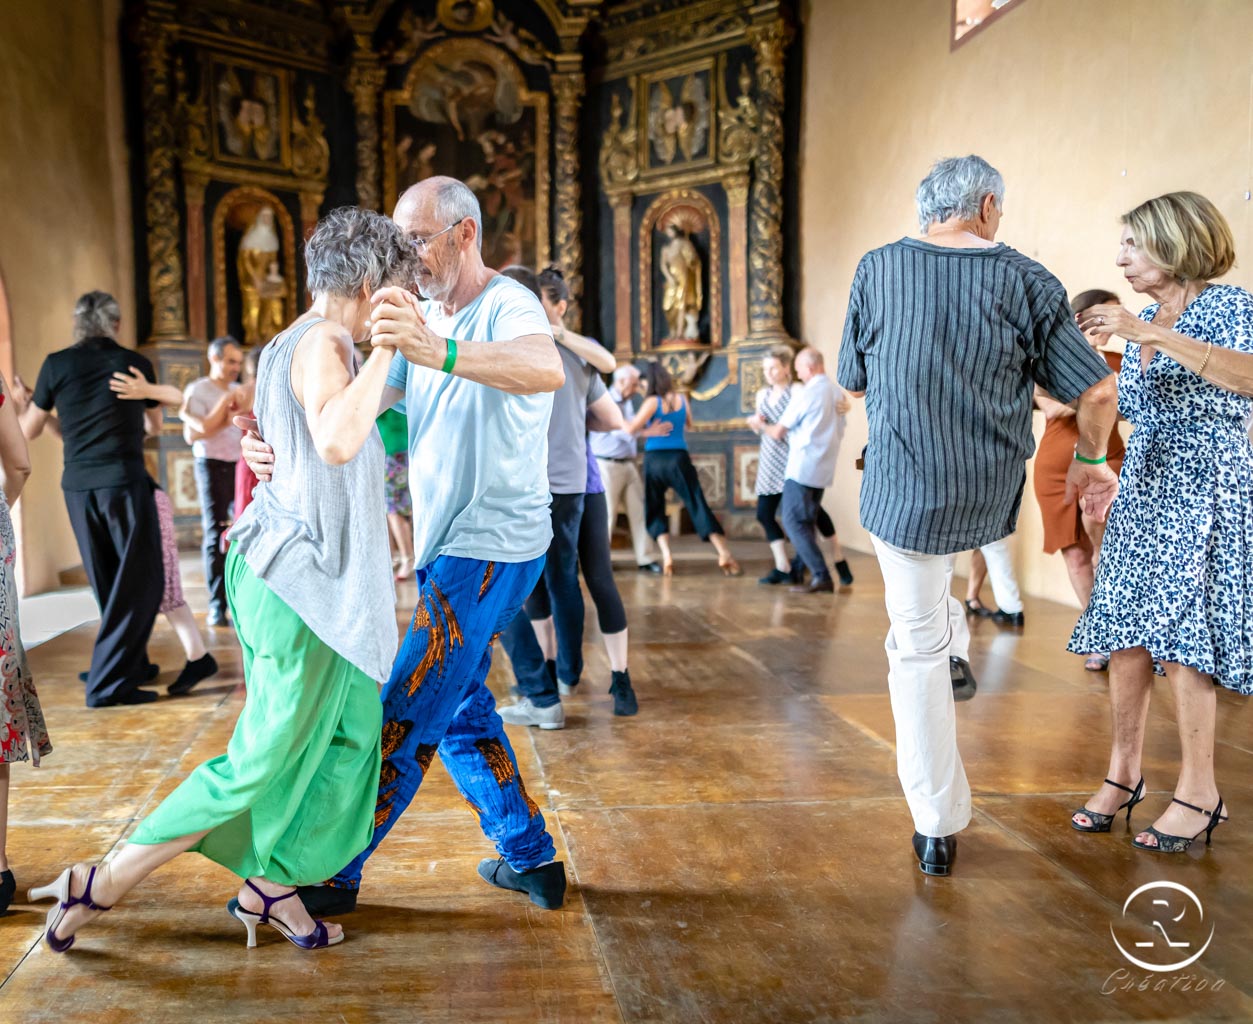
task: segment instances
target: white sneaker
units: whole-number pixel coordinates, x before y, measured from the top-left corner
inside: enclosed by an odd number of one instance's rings
[[[502,720],[508,724],[531,726],[536,726],[545,730],[555,730],[564,728],[565,722],[564,708],[560,702],[550,707],[542,708],[536,707],[528,698],[524,697],[511,705],[500,707],[498,711]]]

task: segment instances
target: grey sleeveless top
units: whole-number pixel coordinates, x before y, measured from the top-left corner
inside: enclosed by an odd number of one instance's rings
[[[384,497],[384,447],[376,430],[353,459],[341,466],[329,465],[317,455],[304,412],[291,388],[291,359],[306,330],[321,320],[311,320],[291,327],[274,338],[261,352],[256,380],[255,407],[263,438],[275,449],[273,480],[256,486],[253,500],[230,532],[230,543],[238,545],[248,566],[333,651],[376,681],[389,678],[398,640]]]

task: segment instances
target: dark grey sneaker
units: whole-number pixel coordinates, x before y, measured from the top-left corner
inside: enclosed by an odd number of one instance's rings
[[[528,894],[531,902],[543,909],[552,910],[560,909],[563,905],[567,883],[565,870],[563,862],[553,862],[525,872],[519,872],[512,868],[504,858],[486,858],[478,864],[478,874],[490,884],[500,888]]]

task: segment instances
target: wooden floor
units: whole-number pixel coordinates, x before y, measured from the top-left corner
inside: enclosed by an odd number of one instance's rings
[[[961,742],[975,797],[975,822],[962,836],[957,874],[948,879],[924,879],[908,851],[912,828],[894,773],[893,728],[886,694],[882,586],[871,558],[851,559],[858,580],[852,593],[808,598],[754,585],[766,565],[762,545],[746,579],[724,580],[689,546],[673,580],[620,572],[632,626],[632,674],[642,703],[638,719],[612,718],[603,655],[589,645],[588,694],[568,700],[565,731],[513,733],[526,786],[543,808],[574,883],[565,910],[553,913],[488,887],[474,874],[477,861],[492,852],[439,765],[368,869],[359,912],[343,919],[349,940],[335,949],[304,954],[270,933],[254,951],[223,907],[238,883],[199,855],[179,857],[58,957],[39,942],[44,911],[18,903],[0,923],[0,1021],[180,1022],[193,1021],[651,1022],[1253,1020],[1253,827],[1253,746],[1249,703],[1220,694],[1219,780],[1235,813],[1201,859],[1137,853],[1121,822],[1110,836],[1083,836],[1068,828],[1068,814],[1101,780],[1107,761],[1106,682],[1061,650],[1075,614],[1057,605],[1030,601],[1022,634],[976,623],[972,655],[980,694],[958,710]],[[34,650],[31,660],[56,749],[39,770],[14,767],[9,852],[22,894],[73,861],[100,859],[199,762],[223,750],[244,697],[232,634],[216,630],[215,651],[225,671],[190,697],[136,709],[85,710],[76,673],[86,665],[94,627],[83,626]],[[1184,971],[1151,976],[1125,962],[1110,937],[1129,894],[1158,879],[1184,883],[1199,896],[1215,937],[1202,958]],[[1166,683],[1160,683],[1150,715],[1145,772],[1152,794],[1134,820],[1146,826],[1169,799],[1178,747]],[[153,658],[173,669],[181,659],[163,622],[154,635]],[[490,681],[498,696],[508,688],[508,662],[499,655]],[[1147,978],[1143,991],[1102,991]],[[1164,978],[1175,990],[1151,991]]]

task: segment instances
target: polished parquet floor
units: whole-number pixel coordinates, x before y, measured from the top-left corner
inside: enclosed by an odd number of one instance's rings
[[[574,884],[564,911],[552,913],[482,884],[474,865],[492,852],[438,762],[415,803],[369,867],[359,912],[343,919],[349,940],[332,950],[304,954],[270,932],[254,951],[223,907],[238,885],[228,873],[195,854],[176,859],[58,957],[39,941],[44,911],[18,902],[0,924],[0,1022],[332,1021],[511,1022],[973,1022],[1253,1020],[1253,826],[1253,744],[1249,703],[1220,693],[1218,771],[1234,817],[1200,859],[1137,853],[1121,821],[1110,836],[1079,836],[1066,820],[1104,775],[1107,753],[1106,681],[1061,650],[1075,613],[1047,602],[1029,602],[1024,632],[976,622],[972,655],[981,690],[957,715],[977,809],[951,879],[924,879],[908,851],[911,825],[896,779],[882,640],[886,622],[876,563],[854,556],[855,589],[833,597],[792,596],[751,582],[766,566],[764,545],[739,547],[758,557],[745,580],[724,580],[692,544],[672,580],[619,572],[632,626],[632,673],[642,706],[637,719],[612,718],[603,654],[589,642],[588,694],[569,699],[565,731],[512,733],[527,788],[543,807]],[[84,625],[41,646],[30,657],[56,749],[39,770],[14,767],[9,854],[21,889],[49,880],[68,862],[101,858],[199,762],[223,750],[244,697],[232,633],[216,630],[213,647],[225,670],[190,697],[135,709],[85,710],[76,674],[86,663],[95,626]],[[1159,879],[1183,883],[1198,895],[1215,936],[1201,959],[1183,971],[1154,976],[1125,962],[1110,935],[1132,890]],[[1170,797],[1178,751],[1171,701],[1162,680],[1150,714],[1145,770],[1151,794],[1133,820],[1146,826]],[[175,638],[161,620],[151,650],[160,665],[181,664]],[[508,691],[508,661],[499,654],[490,680],[498,696]],[[402,618],[414,596],[411,584],[401,589]]]

